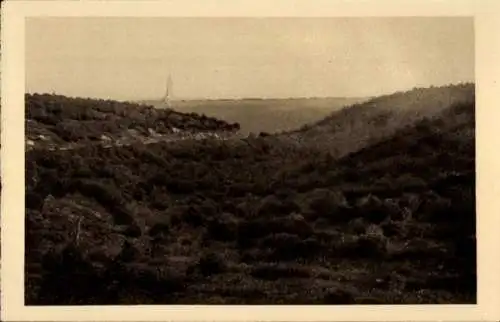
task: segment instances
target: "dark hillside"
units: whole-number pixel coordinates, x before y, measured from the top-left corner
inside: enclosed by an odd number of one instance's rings
[[[461,101],[432,111],[433,119],[414,120],[368,146],[337,160],[325,150],[287,144],[273,136],[224,141],[208,139],[105,148],[92,146],[72,151],[28,151],[26,163],[26,304],[316,304],[359,304],[476,303],[474,102]]]
[[[475,100],[475,89],[474,84],[468,83],[464,84],[427,88],[416,88],[409,91],[396,93],[375,98],[363,103],[348,106],[316,123],[305,126],[298,130],[284,135],[305,144],[322,149],[327,149],[337,156],[342,156],[371,145],[393,135],[399,130],[412,125],[425,118],[433,118],[441,114],[445,109],[456,104],[471,105]]]
[[[192,132],[209,131],[236,131],[240,126],[236,123],[232,124],[213,118],[192,113],[186,114],[167,109],[156,109],[151,106],[146,106],[133,103],[108,100],[77,98],[72,98],[59,95],[41,94],[25,94],[25,100],[26,108],[27,138],[34,141],[60,143],[69,142],[100,141],[103,135],[111,139],[116,139],[129,136],[149,136],[153,133],[170,134],[174,128],[184,131]]]

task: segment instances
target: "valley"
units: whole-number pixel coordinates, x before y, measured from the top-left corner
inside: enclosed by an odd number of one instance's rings
[[[368,100],[370,98],[296,98],[294,99],[228,99],[198,100],[180,100],[172,102],[172,108],[177,112],[202,114],[229,122],[236,122],[241,125],[239,132],[243,135],[247,135],[251,133],[257,134],[261,132],[273,133],[294,130],[305,124],[312,123],[320,120],[343,107]],[[160,109],[164,108],[164,104],[157,101],[142,101],[143,104],[154,106]]]
[[[439,87],[415,89],[374,98],[352,101],[302,101],[296,104],[261,101],[198,103],[176,109],[155,108],[151,105],[46,95],[26,95],[26,260],[25,300],[27,305],[168,304],[476,304],[475,119],[475,84],[460,84]],[[267,112],[264,106],[276,107]]]

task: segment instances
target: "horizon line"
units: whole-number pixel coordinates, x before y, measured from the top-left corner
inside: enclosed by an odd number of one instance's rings
[[[173,98],[170,100],[174,102],[185,101],[221,101],[256,100],[283,100],[290,99],[288,100],[309,99],[371,99],[382,96],[392,95],[398,93],[402,93],[418,89],[424,89],[466,85],[475,85],[475,81],[466,81],[462,81],[444,84],[431,84],[426,86],[418,85],[404,89],[395,90],[393,91],[369,95],[349,96],[313,96],[267,97],[195,97]],[[70,98],[75,98],[105,100],[109,100],[125,102],[137,102],[156,101],[161,102],[164,100],[158,97],[154,98],[119,98],[77,95],[73,95],[61,93],[54,91],[48,92],[50,91],[43,92],[31,91],[24,93],[30,95],[53,95],[64,96]]]
[[[196,98],[196,97],[192,98],[186,97],[188,98],[171,98],[171,101],[175,102],[176,101],[205,101],[238,100],[283,100],[292,99],[290,100],[297,99],[333,99],[331,98],[340,99],[358,99],[362,98],[375,97],[373,96],[300,96],[280,97],[275,97],[209,97],[205,98],[201,97]],[[146,98],[142,99],[132,99],[132,101],[161,101],[161,99],[155,98]]]
[[[379,95],[368,95],[366,96],[312,96],[270,97],[209,97],[205,98],[201,97],[195,97],[191,98],[187,97],[183,98],[171,98],[171,102],[188,101],[211,101],[234,100],[275,100],[314,99],[359,99],[372,98]],[[163,98],[119,98],[103,97],[93,96],[73,95],[55,92],[27,92],[24,94],[31,95],[47,95],[64,96],[70,98],[95,99],[110,100],[131,102],[135,102],[154,101],[163,102]]]

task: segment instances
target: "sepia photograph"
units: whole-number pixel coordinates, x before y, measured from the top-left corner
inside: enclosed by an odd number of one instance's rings
[[[472,18],[42,18],[28,18],[26,25],[26,201],[25,300],[27,305],[162,304],[476,304],[474,31]]]
[[[2,319],[115,320],[120,309],[122,319],[145,319],[186,318],[189,310],[200,314],[196,320],[220,317],[254,320],[298,320],[300,310],[332,309],[322,317],[305,314],[301,318],[321,320],[341,310],[363,311],[372,320],[376,308],[387,320],[420,318],[443,307],[435,319],[450,320],[446,312],[463,309],[462,317],[492,318],[496,277],[487,275],[500,267],[484,245],[493,244],[495,219],[491,209],[500,191],[493,185],[500,171],[485,172],[484,165],[495,165],[494,148],[483,145],[493,143],[496,116],[484,114],[494,106],[494,53],[500,46],[485,36],[485,23],[494,19],[483,9],[453,9],[442,4],[427,12],[386,6],[384,13],[347,4],[343,13],[298,5],[293,9],[242,12],[234,6],[225,15],[205,9],[160,10],[161,4],[109,1],[74,4],[67,0],[34,12],[35,6],[23,0],[16,7],[12,1],[2,6],[2,134],[1,149]]]

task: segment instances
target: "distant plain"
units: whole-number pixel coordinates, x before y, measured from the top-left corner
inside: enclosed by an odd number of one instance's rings
[[[346,106],[365,101],[370,98],[333,98],[308,98],[270,99],[250,98],[244,99],[182,100],[172,101],[172,108],[178,112],[203,114],[223,120],[227,122],[236,122],[240,124],[240,133],[244,134],[264,132],[272,133],[277,132],[294,130],[306,124],[317,122],[334,112]],[[140,103],[154,106],[157,108],[162,108],[166,107],[165,103],[159,100],[145,100]]]

